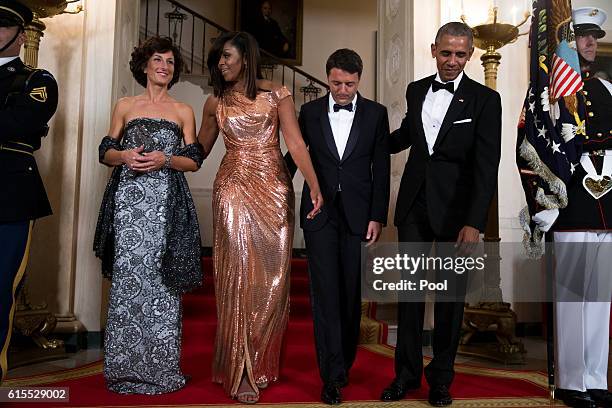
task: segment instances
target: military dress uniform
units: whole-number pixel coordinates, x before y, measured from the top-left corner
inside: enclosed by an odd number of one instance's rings
[[[572,178],[567,187],[568,205],[559,212],[559,216],[552,229],[554,233],[556,268],[555,334],[557,349],[557,388],[561,389],[561,397],[569,393],[571,398],[563,398],[567,405],[577,407],[611,406],[612,398],[607,392],[607,379],[609,342],[610,298],[612,294],[612,276],[610,265],[612,261],[612,204],[612,180],[612,86],[609,82],[592,76],[587,72],[583,72],[584,87],[581,93],[586,112],[584,137],[580,165],[575,166]],[[606,34],[600,28],[606,16],[603,10],[589,7],[574,10],[574,27],[577,35],[593,34],[597,39]]]
[[[605,156],[611,154],[612,144],[612,84],[608,81],[592,76],[589,72],[583,73],[584,87],[581,93],[586,110],[585,127],[585,135],[583,143],[583,156],[589,156],[598,174],[602,173]],[[554,231],[583,231],[587,230],[612,231],[612,194],[605,194],[597,199],[587,191],[582,181],[587,174],[582,165],[576,167],[571,181],[568,186],[568,206],[562,210],[553,228]]]
[[[33,153],[41,147],[41,137],[47,134],[47,123],[56,111],[58,99],[57,83],[51,74],[44,70],[37,70],[25,65],[19,58],[0,57],[0,90],[0,383],[6,374],[7,368],[7,355],[15,309],[15,299],[25,272],[28,258],[32,229],[34,220],[51,214],[51,209]],[[26,25],[32,18],[32,13],[24,6],[14,1],[0,0],[0,25],[7,27]]]

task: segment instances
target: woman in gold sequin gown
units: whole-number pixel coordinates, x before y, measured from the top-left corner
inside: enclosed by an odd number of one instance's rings
[[[261,80],[258,46],[251,35],[242,33],[225,33],[217,39],[210,52],[207,60],[215,93],[205,103],[201,128],[198,137],[206,153],[210,152],[219,132],[223,135],[226,151],[215,180],[213,190],[213,264],[218,323],[213,361],[213,381],[222,384],[229,395],[245,403],[258,402],[260,390],[278,379],[281,347],[289,313],[289,273],[294,225],[294,195],[291,178],[284,162],[279,143],[279,125],[289,150],[309,185],[314,206],[311,217],[318,213],[323,202],[316,176],[296,120],[294,104],[286,87],[276,87],[270,81]]]

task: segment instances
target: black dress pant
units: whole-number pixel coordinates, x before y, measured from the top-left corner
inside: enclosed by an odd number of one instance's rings
[[[349,228],[342,207],[340,192],[329,210],[330,219],[319,231],[304,231],[308,260],[316,351],[321,378],[324,383],[341,383],[348,380],[348,373],[355,359],[360,329],[361,307],[360,256],[362,236],[353,234]]]
[[[447,272],[443,275],[436,272],[436,281],[451,278],[451,288],[454,301],[445,300],[441,302],[437,294],[434,309],[433,358],[424,371],[429,386],[442,385],[450,386],[454,376],[454,362],[457,351],[464,310],[464,300],[467,282],[465,276],[461,275],[449,276]],[[411,299],[405,302],[398,302],[398,324],[397,341],[395,355],[395,366],[396,380],[412,388],[420,387],[423,370],[422,342],[425,307],[425,302]],[[398,226],[398,242],[422,243],[421,252],[427,255],[432,248],[432,242],[446,243],[455,242],[457,235],[453,232],[446,236],[437,236],[431,228],[426,209],[426,201],[423,187],[417,197],[411,210],[402,224]],[[443,255],[440,248],[436,248],[436,255]],[[415,244],[412,248],[420,247]]]

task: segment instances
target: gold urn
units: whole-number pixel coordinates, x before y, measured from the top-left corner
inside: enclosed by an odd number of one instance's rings
[[[29,8],[33,12],[34,18],[32,22],[26,26],[26,30],[27,40],[24,46],[24,62],[33,67],[38,66],[38,52],[40,44],[40,39],[44,36],[45,24],[39,19],[52,17],[58,14],[66,13],[75,14],[83,10],[81,4],[73,11],[67,12],[66,9],[70,3],[74,3],[81,0],[18,0],[23,4]]]

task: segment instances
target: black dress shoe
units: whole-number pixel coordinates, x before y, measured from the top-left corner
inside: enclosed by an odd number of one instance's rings
[[[385,402],[392,401],[397,401],[403,399],[409,390],[415,390],[419,388],[419,385],[411,384],[407,384],[402,382],[395,379],[388,387],[384,389],[381,395],[380,399]]]
[[[587,391],[592,400],[594,400],[598,407],[606,407],[604,408],[612,407],[612,393],[611,393],[604,389],[588,389]]]
[[[447,406],[452,404],[452,398],[446,385],[436,385],[431,387],[429,393],[428,401],[430,405],[438,407]]]
[[[563,389],[559,389],[555,391],[556,395],[556,399],[560,400],[569,407],[576,408],[597,408],[597,405],[588,392],[584,391],[571,390]]]
[[[331,405],[336,405],[341,403],[342,401],[341,393],[339,387],[335,384],[331,384],[327,383],[329,384],[324,384],[321,393],[321,400],[325,403]]]

